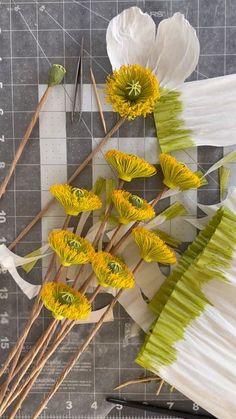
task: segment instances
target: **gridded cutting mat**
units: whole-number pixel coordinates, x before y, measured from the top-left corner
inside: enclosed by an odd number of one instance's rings
[[[0,5],[0,181],[4,177],[38,101],[44,91],[49,67],[53,63],[62,63],[67,69],[64,87],[55,88],[48,101],[33,132],[29,143],[6,193],[0,203],[0,242],[9,244],[49,199],[48,187],[53,183],[64,182],[90,152],[103,135],[103,131],[93,94],[89,72],[91,66],[101,95],[106,76],[111,70],[105,47],[105,34],[108,21],[124,8],[137,5],[152,16],[156,23],[178,11],[183,12],[198,32],[201,45],[201,55],[198,67],[190,79],[195,80],[236,72],[236,0],[224,0],[102,1],[65,1],[30,1],[1,0]],[[133,322],[121,307],[116,306],[114,323],[105,325],[43,413],[42,418],[104,418],[112,408],[105,402],[105,395],[118,395],[141,400],[156,400],[156,383],[126,387],[125,392],[116,393],[111,390],[123,381],[138,377],[142,371],[134,362],[143,334],[130,338]],[[0,288],[0,323],[1,327],[0,360],[4,360],[9,349],[16,341],[28,315],[32,303],[25,298],[7,274],[2,273]],[[30,397],[23,405],[18,418],[30,418],[35,407],[52,384],[75,349],[90,327],[82,325],[75,328],[38,380]],[[109,147],[137,153],[155,164],[158,150],[153,121],[150,116],[144,121],[140,119],[128,123],[121,128],[117,136],[110,141]],[[49,229],[62,226],[63,212],[56,206],[32,230],[15,249],[18,254],[24,255],[46,242]],[[197,202],[212,204],[219,201],[218,178],[216,173],[211,173],[208,185],[199,191],[188,192],[180,197],[191,215],[202,215],[197,209]],[[73,94],[73,83],[82,37],[84,37],[84,91],[82,120],[71,123],[71,106]],[[224,155],[229,149],[201,148],[174,153],[193,169],[207,170],[211,164]],[[99,175],[114,176],[103,160],[104,149],[85,170],[74,184],[89,188]],[[181,407],[199,412],[198,407],[176,391],[170,392],[169,386],[164,386],[158,399],[170,407]],[[129,186],[132,192],[143,196],[148,200],[154,197],[161,186],[160,179],[156,176],[146,180],[136,180]],[[186,223],[174,221],[164,227],[184,242],[184,247],[195,237],[196,229]],[[122,409],[117,405],[110,414],[109,418],[154,418],[146,412]],[[30,335],[26,351],[50,321],[46,311]],[[48,261],[44,261],[43,266],[39,262],[27,277],[33,283],[40,283]],[[107,126],[112,127],[117,118],[105,104],[104,107]],[[159,211],[164,209],[170,204],[170,199],[164,199],[159,206]],[[104,305],[111,297],[102,295],[98,304]],[[21,275],[26,277],[22,270]]]

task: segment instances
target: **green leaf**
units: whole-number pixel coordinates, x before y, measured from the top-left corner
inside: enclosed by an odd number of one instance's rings
[[[37,263],[38,259],[37,260],[30,262],[24,265],[22,265],[23,270],[27,273],[28,273],[32,270],[36,263]],[[41,256],[42,255],[41,248],[41,247],[24,256],[26,258]]]
[[[223,166],[222,165],[219,169],[219,173],[220,191],[220,199],[223,200],[226,192],[227,190],[228,183],[230,174],[230,169]]]
[[[153,229],[155,230],[151,230],[155,233],[166,243],[171,246],[176,248],[177,247],[182,243],[181,241],[177,239],[165,232],[159,229]]]
[[[93,191],[96,195],[100,196],[105,189],[106,179],[102,177],[99,177],[96,181],[93,186]]]

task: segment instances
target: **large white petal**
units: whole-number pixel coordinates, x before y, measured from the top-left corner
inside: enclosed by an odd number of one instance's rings
[[[146,66],[151,51],[155,41],[156,27],[154,21],[148,14],[144,13],[137,7],[131,7],[123,11],[111,20],[108,26],[106,35],[107,47],[107,51],[113,70],[118,68],[124,64],[138,64]]]
[[[155,46],[151,55],[149,64],[151,68],[154,68],[161,86],[169,89],[173,89],[182,84],[189,75],[193,72],[197,65],[200,51],[199,41],[197,37],[196,32],[183,15],[179,13],[175,13],[171,18],[165,19],[159,24],[156,39]]]

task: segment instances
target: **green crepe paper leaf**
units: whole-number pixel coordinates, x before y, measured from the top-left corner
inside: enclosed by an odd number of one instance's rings
[[[186,209],[183,204],[177,201],[169,206],[169,207],[160,214],[161,217],[165,217],[166,220],[170,220],[179,216],[183,216],[188,214],[187,210]]]
[[[38,258],[37,260],[30,262],[24,265],[22,265],[22,269],[27,273],[29,273],[33,268],[38,261]],[[41,256],[42,254],[41,247],[24,256],[25,258]]]
[[[229,163],[234,162],[236,159],[236,151],[234,151],[229,153],[213,165],[210,168],[205,174],[204,177],[226,164]]]
[[[108,178],[110,179],[106,179],[106,205],[109,205],[111,201],[111,197],[112,193],[116,187],[116,184],[114,179]]]
[[[93,188],[93,192],[97,195],[100,196],[105,189],[106,179],[102,177],[99,177],[94,184]]]
[[[53,64],[49,71],[48,76],[48,86],[50,87],[58,85],[61,83],[66,73],[66,71],[64,67],[62,65],[58,64]]]
[[[226,192],[227,190],[228,183],[230,174],[230,169],[223,166],[219,168],[219,173],[220,191],[220,200],[223,200]]]
[[[159,229],[153,229],[155,230],[151,230],[155,233],[166,243],[171,246],[176,248],[182,243],[181,241],[177,239],[165,232]]]
[[[229,269],[232,260],[236,245],[236,217],[232,212],[222,206],[216,213],[207,226],[196,238],[183,255],[175,269],[162,286],[152,301],[152,307],[157,308],[156,313],[158,317],[144,343],[140,351],[136,360],[139,365],[155,373],[159,372],[160,366],[172,364],[177,358],[176,342],[184,338],[185,330],[189,323],[201,314],[204,310],[206,304],[211,304],[205,296],[202,290],[203,285],[207,282],[215,279],[226,281],[226,278],[223,272],[223,268]]]
[[[181,93],[177,91],[169,91],[166,89],[161,89],[161,97],[157,102],[153,113],[157,132],[157,137],[159,141],[160,147],[162,152],[167,153],[173,150],[183,149],[194,146],[194,143],[191,138],[192,131],[185,128],[185,123],[180,117],[183,109],[183,105],[181,101]]]

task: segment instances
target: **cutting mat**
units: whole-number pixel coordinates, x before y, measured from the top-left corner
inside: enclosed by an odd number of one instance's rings
[[[201,45],[200,63],[190,80],[213,77],[236,72],[236,0],[191,0],[135,1],[117,0],[111,1],[81,0],[29,1],[1,0],[0,8],[0,181],[4,177],[37,103],[45,88],[49,66],[53,63],[62,63],[67,69],[64,87],[55,88],[48,101],[6,193],[0,204],[0,242],[9,244],[49,199],[48,187],[55,182],[64,182],[83,160],[103,135],[103,131],[93,94],[89,72],[91,66],[101,95],[106,76],[111,70],[106,54],[105,39],[106,28],[110,19],[125,8],[136,5],[149,13],[157,24],[177,11],[183,12],[198,32]],[[42,415],[43,418],[105,418],[111,408],[105,401],[105,395],[118,395],[141,400],[156,400],[156,384],[138,385],[127,387],[124,393],[116,393],[111,390],[121,382],[139,376],[142,371],[133,361],[144,336],[140,333],[134,338],[130,338],[133,322],[121,307],[116,306],[114,323],[105,325]],[[28,315],[32,303],[25,298],[7,274],[1,274],[0,293],[0,326],[1,330],[0,361],[4,360],[9,349],[16,341]],[[52,384],[66,362],[90,327],[82,325],[75,328],[38,380],[30,397],[23,405],[17,419],[30,418],[35,407]],[[108,147],[136,153],[154,163],[158,150],[152,117],[145,120],[139,119],[126,124],[110,142]],[[38,247],[47,240],[47,233],[52,228],[62,226],[63,212],[56,206],[32,230],[15,249],[18,254],[24,255]],[[82,120],[71,123],[70,113],[75,73],[82,37],[84,37],[84,91]],[[219,202],[218,178],[217,173],[212,173],[208,185],[199,191],[188,192],[181,198],[192,215],[201,215],[196,202],[211,204]],[[220,158],[229,149],[200,148],[174,154],[195,169],[207,170],[211,164]],[[104,149],[86,169],[75,184],[89,189],[99,175],[114,176],[103,160]],[[158,399],[170,407],[184,408],[199,412],[198,407],[176,391],[170,392],[169,386],[164,386]],[[154,197],[161,186],[157,176],[146,180],[136,180],[129,186],[132,192],[142,195],[148,200]],[[184,241],[184,247],[195,237],[196,229],[188,224],[174,221],[165,226],[166,230]],[[150,419],[154,417],[146,412],[127,410],[116,406],[108,418],[145,418]],[[45,312],[30,335],[26,349],[32,344],[49,322],[48,312]],[[43,265],[39,262],[27,277],[33,283],[40,283],[47,264],[45,260]],[[105,104],[105,117],[108,128],[114,124],[116,117]],[[164,199],[158,207],[161,211],[177,198]],[[98,304],[104,305],[111,297],[102,295]]]

